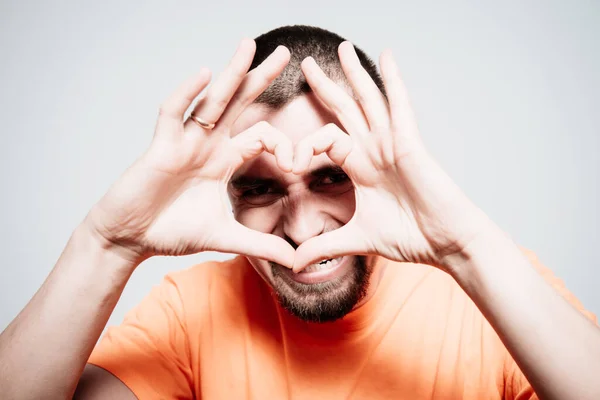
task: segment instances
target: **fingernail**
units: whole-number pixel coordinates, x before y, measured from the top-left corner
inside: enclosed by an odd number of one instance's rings
[[[240,42],[240,45],[245,45],[249,44],[254,41],[253,39],[249,38],[245,37],[247,38],[243,38]]]
[[[211,72],[209,68],[207,67],[203,67],[199,70],[198,74],[203,75],[210,75]]]
[[[238,51],[249,46],[254,46],[254,39],[248,38],[243,38],[240,42],[238,46]]]
[[[288,48],[282,45],[280,45],[274,50],[274,54],[276,52],[283,55],[284,54],[290,54],[290,52]]]
[[[279,167],[285,172],[291,172],[293,168],[293,163],[289,162],[286,160],[281,160],[280,163]]]
[[[384,50],[387,54],[390,59],[393,60],[394,60],[394,56],[392,50],[389,48],[388,48]]]

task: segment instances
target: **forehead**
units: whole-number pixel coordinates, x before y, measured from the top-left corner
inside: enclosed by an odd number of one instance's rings
[[[256,123],[263,120],[267,121],[274,127],[290,138],[294,144],[314,132],[321,127],[329,123],[339,123],[336,117],[311,93],[307,93],[299,96],[280,109],[274,110],[260,104],[252,104],[244,110],[232,127],[231,135],[234,136],[242,132]]]

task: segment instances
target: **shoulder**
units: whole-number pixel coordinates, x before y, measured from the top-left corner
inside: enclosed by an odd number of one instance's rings
[[[209,261],[194,265],[186,269],[169,273],[164,278],[163,285],[169,285],[172,293],[176,293],[183,314],[183,318],[190,329],[194,330],[194,326],[199,329],[209,323],[215,323],[215,317],[219,320],[227,319],[230,314],[238,314],[250,304],[249,300],[261,295],[265,290],[265,284],[262,279],[244,256],[238,256],[232,259],[223,261]]]

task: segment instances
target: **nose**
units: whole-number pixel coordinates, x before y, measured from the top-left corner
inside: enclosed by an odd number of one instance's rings
[[[288,204],[286,205],[283,217],[283,231],[285,235],[285,239],[295,248],[307,240],[323,233],[326,225],[325,216],[314,201],[311,201],[310,196],[299,196],[294,198],[290,198]]]

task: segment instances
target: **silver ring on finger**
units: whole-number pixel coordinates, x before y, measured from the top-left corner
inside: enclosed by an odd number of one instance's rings
[[[204,120],[196,115],[195,115],[193,111],[190,115],[190,118],[197,124],[202,128],[207,130],[211,130],[215,127],[215,123],[209,123]]]

